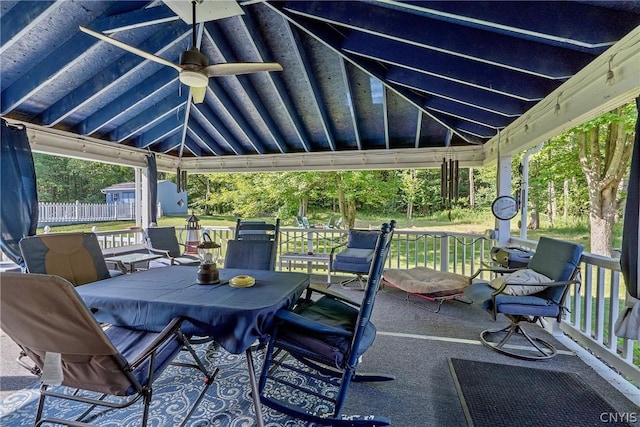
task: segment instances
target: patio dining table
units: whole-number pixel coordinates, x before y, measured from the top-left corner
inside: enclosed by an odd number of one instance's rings
[[[261,410],[251,351],[251,346],[257,341],[267,339],[277,311],[283,308],[292,306],[309,284],[309,275],[300,273],[237,269],[220,269],[220,284],[202,285],[197,283],[197,268],[184,266],[171,266],[151,269],[133,274],[119,276],[84,285],[76,288],[88,307],[94,309],[96,319],[101,322],[151,331],[160,331],[175,317],[186,317],[183,328],[184,334],[210,337],[230,353],[239,354],[245,351],[248,367],[258,427],[263,425]],[[239,275],[249,275],[255,278],[255,283],[252,287],[236,288],[229,286],[229,279]]]

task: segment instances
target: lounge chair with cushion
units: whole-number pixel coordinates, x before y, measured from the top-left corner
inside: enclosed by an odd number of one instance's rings
[[[178,241],[175,227],[149,227],[144,231],[147,248],[150,254],[158,254],[165,257],[151,262],[154,264],[163,266],[171,265],[196,266],[200,264],[201,260],[196,256],[184,253],[182,246]]]
[[[397,288],[406,292],[408,301],[410,295],[438,303],[437,307],[433,310],[425,307],[427,310],[438,313],[440,310],[444,301],[451,300],[456,300],[468,303],[464,298],[464,291],[471,282],[470,277],[454,273],[435,270],[427,267],[416,267],[409,269],[384,269],[382,284]]]
[[[57,424],[88,426],[95,407],[125,408],[142,399],[143,408],[138,425],[146,426],[153,390],[153,383],[184,347],[190,352],[195,362],[186,364],[204,373],[204,382],[199,395],[183,422],[186,422],[214,379],[181,332],[182,319],[176,318],[160,332],[150,332],[113,326],[102,328],[69,281],[57,276],[36,274],[4,273],[0,290],[0,326],[33,361],[42,370],[40,394],[34,425]],[[86,405],[87,410],[74,420],[63,420],[47,402],[58,399],[68,400],[77,405]]]
[[[477,280],[465,290],[465,295],[473,302],[479,304],[492,315],[493,319],[497,319],[498,314],[502,314],[510,320],[510,324],[502,329],[488,329],[483,331],[480,336],[482,344],[498,352],[509,356],[527,360],[537,360],[548,359],[555,356],[557,352],[552,344],[540,338],[530,336],[522,325],[526,323],[535,323],[544,318],[553,318],[560,323],[565,312],[564,301],[572,284],[579,284],[579,268],[583,247],[578,244],[541,236],[535,252],[526,268],[515,269],[495,268],[481,268],[472,278],[476,277],[484,271],[498,274],[492,281]],[[509,340],[518,336],[524,338],[523,342],[532,347],[508,345]]]
[[[86,232],[43,234],[26,237],[20,240],[19,245],[27,270],[29,273],[52,274],[62,277],[77,286],[123,274],[121,270],[109,270],[95,234]]]
[[[354,274],[355,277],[341,282],[340,285],[345,288],[354,287],[360,290],[364,290],[366,283],[366,276],[369,272],[371,264],[373,259],[375,246],[380,232],[376,230],[365,230],[349,229],[346,243],[341,244],[332,248],[330,254],[330,268],[332,273],[337,272],[344,272]]]

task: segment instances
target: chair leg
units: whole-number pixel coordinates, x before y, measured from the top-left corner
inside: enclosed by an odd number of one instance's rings
[[[23,359],[28,358],[28,357],[27,353],[22,350],[21,350],[18,357],[16,361],[18,364],[26,369],[32,374],[36,376],[40,376],[42,373],[39,367],[32,362],[30,363],[24,361]]]
[[[143,427],[147,425],[148,419],[149,409],[152,397],[152,390],[150,387],[144,395],[143,400],[143,416],[141,425],[143,426]]]
[[[43,392],[44,390],[45,392],[48,386],[44,384],[42,384],[41,388],[41,392],[39,398],[34,425],[34,426],[38,426],[42,424],[42,416],[44,408],[44,401],[46,396]]]
[[[260,398],[260,393],[257,380],[256,379],[253,360],[252,350],[250,348],[245,351],[250,382],[256,419],[256,423],[257,427],[263,427],[264,423],[262,410]]]
[[[539,338],[531,337],[520,325],[518,319],[506,327],[501,329],[488,330],[484,330],[480,335],[481,342],[489,348],[495,351],[508,356],[524,360],[545,360],[553,357],[558,353],[553,345]],[[534,355],[521,353],[516,351],[522,347],[512,345],[510,346],[506,343],[515,335],[519,335],[525,338],[534,348]],[[505,335],[497,342],[488,340],[489,336],[503,334]],[[531,351],[531,349],[525,348],[524,351]]]
[[[275,379],[276,371],[280,369],[301,373],[300,368],[293,367],[284,360],[292,355],[281,349],[276,350],[271,342],[266,352],[259,385],[260,395],[260,401],[265,405],[287,415],[320,425],[329,425],[334,427],[351,426],[358,426],[369,427],[390,425],[389,418],[370,415],[339,414],[346,397],[349,381],[357,381],[357,376],[353,375],[353,371],[336,376],[337,371],[321,369],[315,373],[306,372],[313,378],[319,381],[328,383],[340,388],[337,396],[333,398],[305,388],[295,382],[290,382],[284,378]],[[333,413],[318,414],[309,412],[289,401],[269,392],[265,392],[265,386],[268,379],[277,383],[279,387],[284,387],[294,394],[304,395],[324,401],[328,405],[333,405]],[[309,361],[302,362],[313,370],[317,367],[322,367]],[[342,382],[329,379],[329,378],[341,378]],[[321,375],[329,375],[328,379],[322,379]],[[281,351],[285,355],[279,355]],[[299,360],[296,356],[294,359]]]
[[[366,287],[366,281],[364,277],[360,274],[356,274],[356,276],[347,280],[340,282],[340,286],[344,289],[353,290],[359,290],[363,291]],[[357,285],[351,285],[349,284],[353,284],[357,281]]]

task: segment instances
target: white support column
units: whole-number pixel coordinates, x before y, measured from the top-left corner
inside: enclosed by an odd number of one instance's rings
[[[539,145],[527,151],[523,157],[522,162],[522,192],[520,202],[521,200],[521,219],[520,238],[527,240],[528,211],[529,180],[529,166],[530,156],[542,150],[543,144],[539,144]]]
[[[150,223],[150,200],[149,181],[149,177],[148,168],[141,168],[141,206],[140,215],[142,224],[140,225],[144,228],[148,228]]]
[[[507,156],[501,156],[498,158],[497,177],[497,184],[498,196],[511,196],[512,181],[511,178],[511,155]],[[498,230],[498,243],[500,246],[504,246],[510,238],[510,220],[501,220],[495,219],[495,229]]]

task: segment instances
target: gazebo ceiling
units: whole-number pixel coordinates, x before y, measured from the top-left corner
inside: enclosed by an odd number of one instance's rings
[[[554,131],[591,115],[609,103],[622,102],[640,94],[639,61],[640,2],[632,1],[560,2],[400,1],[247,1],[234,4],[244,13],[196,24],[199,47],[212,63],[279,61],[284,71],[210,78],[204,103],[194,104],[188,87],[179,82],[177,70],[147,60],[79,31],[79,26],[88,27],[173,62],[191,46],[191,27],[162,1],[4,1],[0,3],[1,112],[5,118],[27,124],[35,150],[138,165],[144,152],[159,152],[158,168],[169,170],[178,167],[191,171],[284,170],[402,167],[426,167],[438,164],[444,154],[455,155],[466,165],[480,165],[492,156],[504,137],[506,151],[537,143]],[[215,11],[217,1],[203,0],[199,17]]]

